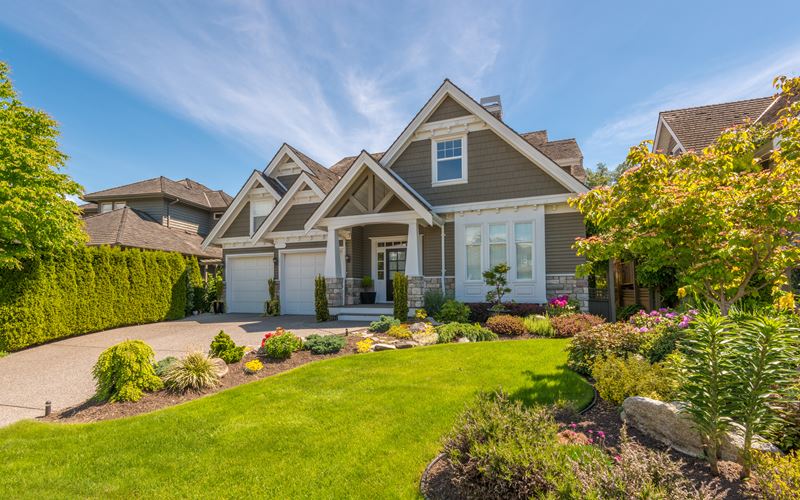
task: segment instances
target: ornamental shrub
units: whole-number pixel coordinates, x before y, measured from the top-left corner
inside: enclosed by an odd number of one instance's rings
[[[624,356],[638,352],[645,339],[645,334],[639,331],[629,324],[623,323],[603,323],[579,333],[573,337],[568,348],[568,366],[579,373],[586,375],[590,375],[592,364],[598,359],[610,355]]]
[[[439,289],[429,289],[424,292],[423,299],[424,308],[430,317],[436,318],[448,297]]]
[[[200,391],[218,386],[222,374],[227,370],[224,361],[219,358],[212,358],[208,354],[197,351],[188,354],[174,363],[166,372],[163,378],[165,387],[171,392],[184,393],[190,390]]]
[[[303,344],[301,339],[290,332],[285,332],[281,334],[273,336],[265,340],[262,347],[259,350],[259,355],[272,359],[281,360],[288,359],[292,353],[300,349]]]
[[[408,277],[402,273],[395,273],[393,280],[393,293],[394,315],[395,318],[401,321],[406,321],[408,318],[409,309],[408,304]]]
[[[246,346],[237,346],[230,336],[221,330],[212,341],[210,347],[211,356],[219,358],[229,364],[239,362],[244,355]]]
[[[786,455],[766,452],[753,451],[754,470],[748,485],[755,498],[782,500],[796,499],[800,490],[800,453],[794,451]]]
[[[0,269],[0,351],[13,351],[57,339],[133,324],[143,324],[184,317],[186,305],[186,260],[177,253],[103,247],[77,247],[73,250],[40,256],[23,262],[21,270]]]
[[[264,312],[265,316],[280,316],[280,298],[277,292],[277,284],[275,279],[270,278],[268,281],[268,287],[269,297],[265,304],[265,308]]]
[[[545,316],[537,315],[532,315],[525,318],[523,322],[527,332],[533,335],[545,337],[552,337],[555,333],[549,318]]]
[[[613,355],[597,359],[592,366],[591,373],[595,381],[595,386],[601,398],[617,405],[621,405],[625,398],[632,396],[642,396],[664,401],[668,400],[674,395],[677,388],[674,375],[661,364],[652,364],[640,356],[636,355],[630,355],[626,358]]]
[[[304,348],[310,351],[314,354],[330,354],[338,352],[346,345],[346,339],[344,336],[336,335],[324,335],[312,334],[307,337],[304,343]]]
[[[315,307],[316,321],[321,322],[328,321],[330,318],[327,296],[326,282],[324,276],[318,275],[315,280]]]
[[[153,365],[154,371],[157,376],[163,377],[168,369],[179,359],[173,356],[169,356],[160,360]]]
[[[473,342],[497,340],[498,336],[492,331],[477,324],[451,322],[436,327],[436,331],[438,338],[438,343],[447,343],[452,342],[460,338],[466,338]]]
[[[527,333],[527,329],[522,319],[518,317],[509,315],[497,315],[489,318],[486,323],[486,327],[496,334],[507,335],[522,335]]]
[[[155,373],[153,365],[154,352],[149,345],[139,340],[127,340],[111,347],[102,352],[92,371],[97,386],[96,398],[101,401],[119,402],[126,401],[138,401],[142,396],[144,391],[154,391],[162,388],[162,381]]]
[[[606,322],[603,318],[598,316],[586,313],[578,313],[552,317],[551,324],[555,332],[557,337],[571,337],[579,333]]]
[[[561,295],[551,298],[548,302],[546,312],[548,316],[558,316],[575,313],[579,311],[579,303],[576,299],[568,297],[570,295]]]
[[[391,316],[381,315],[377,321],[370,323],[369,330],[373,332],[379,333],[383,333],[388,331],[391,327],[396,326],[401,324],[400,320],[398,320]]]
[[[411,339],[412,337],[411,331],[405,326],[401,324],[396,325],[392,325],[386,333],[386,335],[396,338],[401,339]]]
[[[438,316],[435,317],[436,320],[443,323],[450,322],[466,323],[469,321],[470,311],[469,307],[463,303],[453,299],[449,299],[445,301],[440,310]]]
[[[374,343],[374,341],[370,338],[364,338],[363,340],[356,342],[356,348],[358,353],[363,353],[370,352]]]

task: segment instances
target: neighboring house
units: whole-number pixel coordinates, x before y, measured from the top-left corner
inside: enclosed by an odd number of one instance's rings
[[[89,245],[105,245],[169,251],[198,257],[203,265],[219,263],[222,257],[222,250],[217,246],[203,247],[202,243],[205,236],[211,231],[230,204],[232,197],[220,190],[213,190],[189,178],[178,181],[174,181],[164,177],[160,177],[86,194],[82,198],[89,203],[79,206],[83,213],[85,230],[89,236]]]
[[[586,191],[581,151],[574,139],[549,142],[546,131],[518,134],[502,121],[502,108],[498,95],[478,103],[447,79],[385,152],[347,157],[327,168],[285,143],[263,171],[253,171],[203,245],[222,245],[225,260],[227,309],[231,312],[261,312],[267,296],[267,279],[277,279],[283,314],[314,314],[314,277],[325,275],[331,312],[342,317],[364,317],[363,309],[357,308],[362,276],[372,276],[379,304],[393,302],[393,273],[404,272],[409,279],[409,306],[421,307],[425,290],[445,290],[465,302],[483,302],[487,291],[481,273],[501,261],[510,264],[508,301],[543,303],[556,294],[567,293],[578,298],[586,310],[588,296],[586,280],[575,278],[575,267],[582,262],[571,247],[577,237],[586,235],[582,216],[567,204],[568,199]]]

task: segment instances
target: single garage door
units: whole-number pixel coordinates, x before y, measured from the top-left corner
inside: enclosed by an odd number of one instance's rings
[[[325,253],[286,253],[284,257],[284,274],[281,278],[281,286],[283,293],[282,314],[297,314],[308,315],[315,314],[314,297],[315,279],[317,275],[324,275],[325,259]]]
[[[268,279],[272,278],[274,268],[271,256],[227,256],[227,290],[228,312],[241,313],[264,313],[264,304],[268,296]]]

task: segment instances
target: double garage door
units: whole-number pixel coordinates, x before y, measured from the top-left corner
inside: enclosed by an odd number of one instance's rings
[[[273,267],[272,256],[228,256],[227,263],[228,312],[237,313],[263,313],[264,304],[268,297],[267,282],[273,275]],[[317,275],[324,274],[324,253],[287,253],[282,256],[282,275],[280,280],[281,294],[281,314],[314,314],[314,281]]]

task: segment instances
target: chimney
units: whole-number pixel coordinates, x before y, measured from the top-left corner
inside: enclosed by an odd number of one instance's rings
[[[488,111],[498,119],[502,120],[502,107],[500,95],[493,95],[495,96],[484,97],[480,99],[480,104]]]

